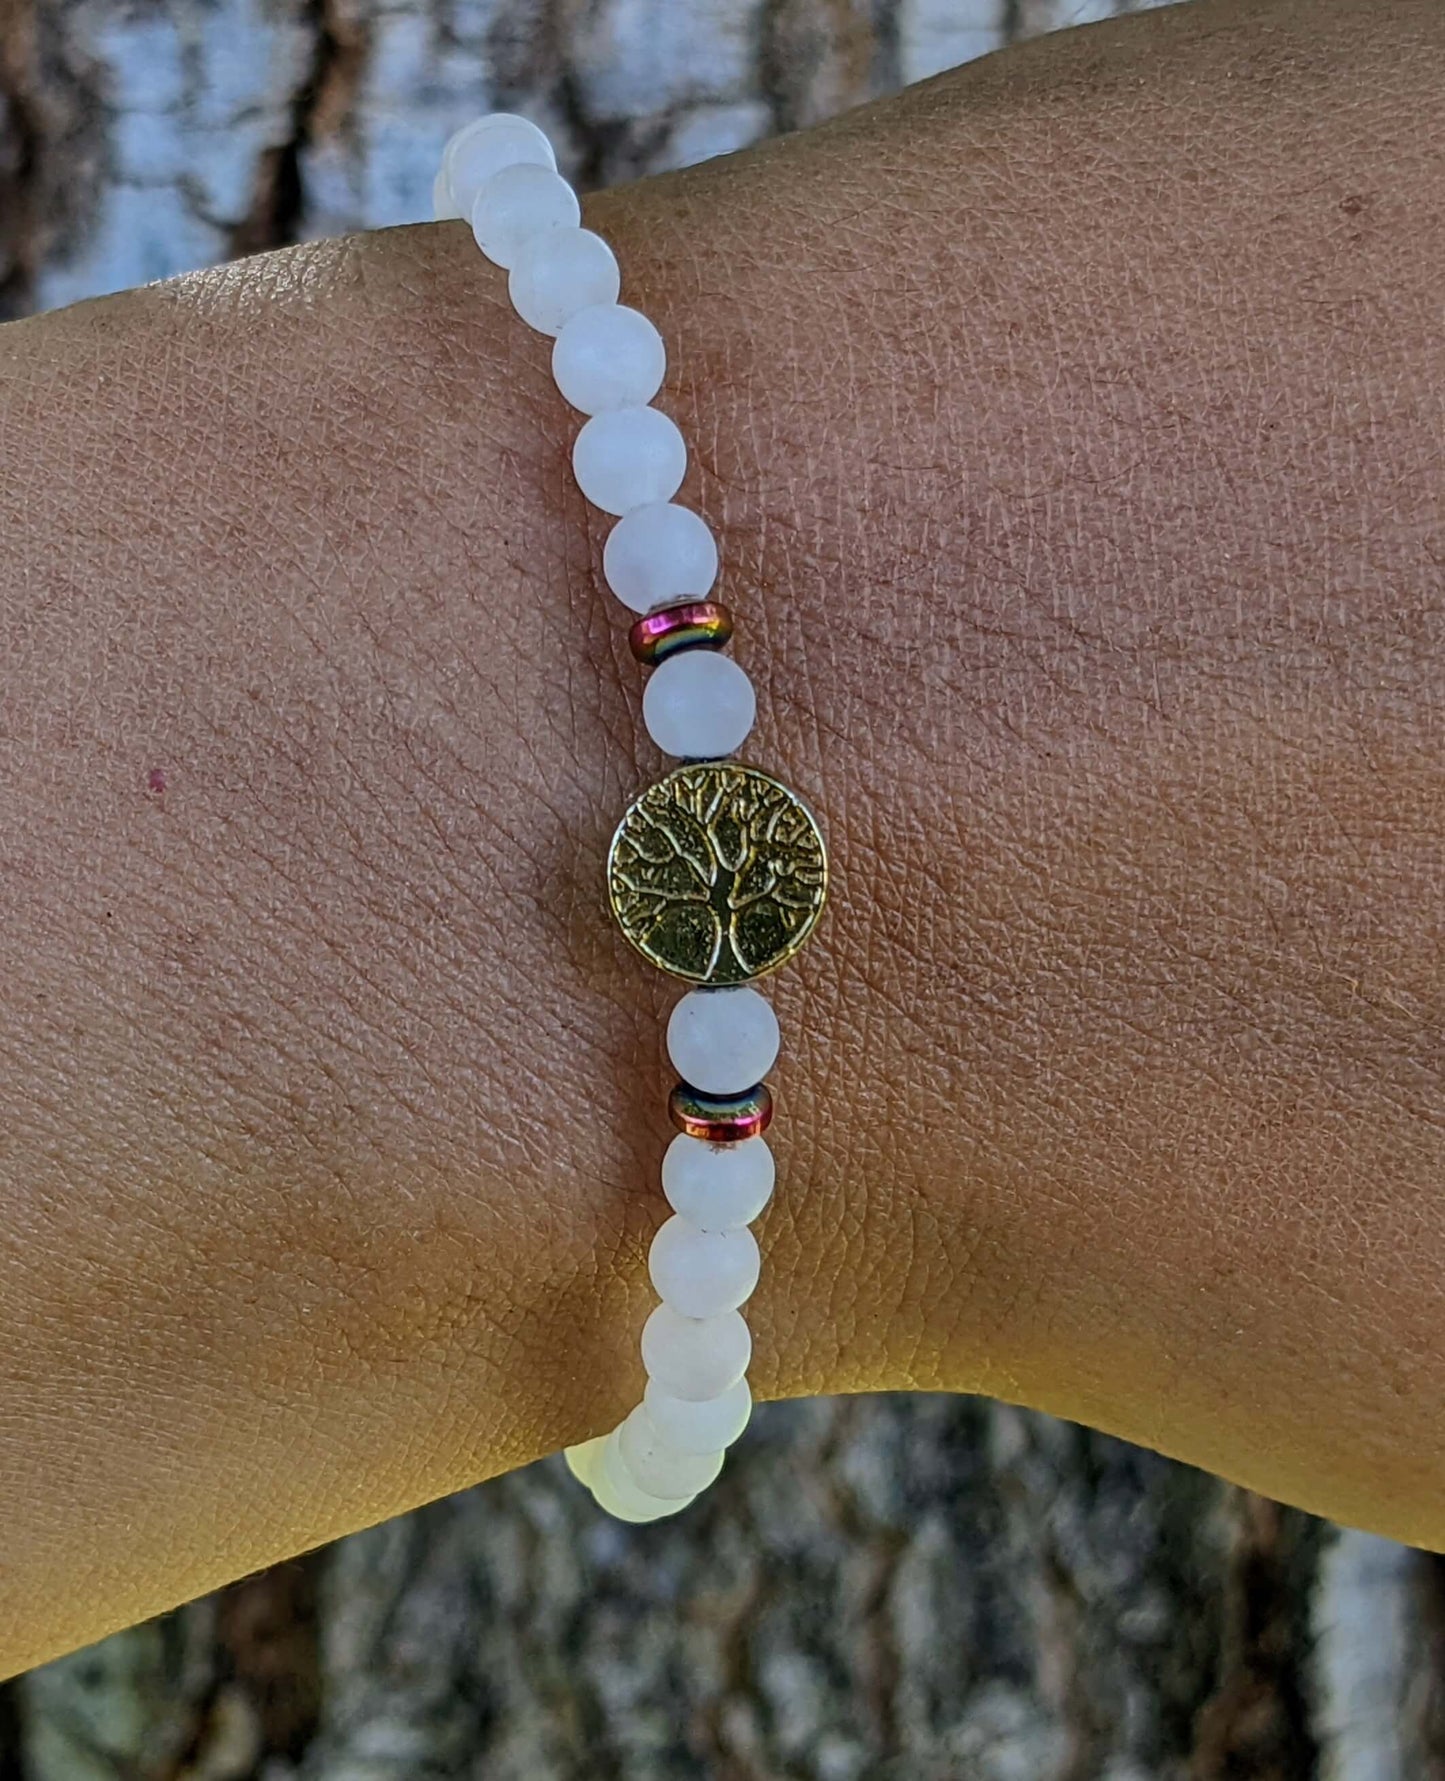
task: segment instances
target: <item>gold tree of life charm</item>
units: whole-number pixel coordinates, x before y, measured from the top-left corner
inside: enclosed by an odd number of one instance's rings
[[[766,974],[791,958],[814,927],[825,901],[829,871],[819,826],[802,800],[778,779],[758,769],[727,760],[685,764],[645,790],[627,809],[614,835],[608,857],[607,876],[610,905],[627,939],[658,967],[698,985],[737,985]]]

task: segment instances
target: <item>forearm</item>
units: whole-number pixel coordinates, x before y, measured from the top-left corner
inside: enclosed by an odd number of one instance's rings
[[[673,352],[664,402],[695,446],[688,495],[716,526],[761,712],[755,748],[823,812],[838,870],[832,913],[774,996],[787,1035],[754,1377],[767,1393],[911,1384],[992,1390],[1096,1422],[1324,1511],[1436,1543],[1442,1462],[1440,884],[1445,788],[1440,689],[1443,173],[1421,125],[1445,79],[1445,34],[1429,6],[1347,15],[1305,7],[1142,20],[967,71],[815,134],[595,201],[633,301],[657,318]],[[9,683],[1,1094],[5,1248],[0,1254],[0,1483],[13,1514],[0,1590],[12,1666],[605,1425],[632,1393],[666,1081],[657,1033],[670,996],[611,935],[598,891],[610,822],[658,764],[637,737],[637,677],[593,568],[604,526],[567,487],[571,417],[548,387],[545,345],[506,315],[499,285],[456,225],[322,245],[6,331],[4,469],[11,533],[0,589]]]

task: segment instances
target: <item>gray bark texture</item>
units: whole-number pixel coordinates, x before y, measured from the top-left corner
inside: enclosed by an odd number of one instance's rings
[[[763,1407],[716,1488],[677,1523],[634,1529],[604,1520],[552,1459],[238,1584],[0,1688],[0,1781],[684,1781],[1234,1781],[1445,1781],[1445,1561],[1320,1523],[1142,1451],[1038,1415],[978,1400],[899,1396]],[[587,187],[698,159],[807,122],[1025,35],[1122,9],[1106,0],[121,0],[9,0],[0,11],[0,305],[14,315],[298,238],[426,217],[437,150],[456,123],[487,106],[528,110],[555,134],[566,170]]]

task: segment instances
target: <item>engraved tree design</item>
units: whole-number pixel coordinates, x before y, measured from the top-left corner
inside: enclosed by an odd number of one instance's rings
[[[744,982],[782,962],[795,950],[821,910],[826,886],[826,865],[821,840],[811,816],[788,789],[761,771],[724,763],[683,767],[652,787],[632,806],[615,839],[608,868],[612,903],[627,936],[660,965],[695,981],[722,985]]]

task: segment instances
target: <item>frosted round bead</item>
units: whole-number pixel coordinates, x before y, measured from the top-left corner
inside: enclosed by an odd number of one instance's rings
[[[610,532],[604,546],[603,575],[614,594],[632,610],[643,614],[660,605],[704,597],[714,585],[718,570],[718,551],[712,532],[697,513],[666,500],[640,506],[627,513]]]
[[[443,147],[433,188],[433,202],[439,221],[444,217],[461,216],[465,214],[456,204],[452,193],[450,170],[458,150],[474,137],[491,126],[491,118],[472,119],[451,134]]]
[[[634,309],[612,303],[596,305],[575,314],[557,335],[552,357],[553,376],[562,395],[573,407],[588,415],[649,403],[660,388],[666,368],[666,351],[660,333],[648,318]]]
[[[631,406],[594,415],[581,429],[574,444],[572,461],[577,483],[589,502],[606,512],[622,516],[640,505],[669,500],[681,484],[688,463],[685,443],[675,423],[659,410],[645,406]]]
[[[720,1446],[702,1454],[685,1451],[670,1444],[661,1435],[642,1406],[638,1406],[621,1425],[618,1432],[618,1451],[627,1473],[642,1491],[662,1499],[695,1496],[717,1477],[725,1457]]]
[[[530,136],[544,145],[548,156],[555,166],[555,158],[546,134],[538,126],[519,114],[495,112],[470,120],[453,132],[444,145],[439,163],[440,175],[449,181],[458,159],[479,136],[499,128],[510,129],[517,133]]]
[[[737,1440],[746,1427],[752,1412],[752,1396],[745,1377],[714,1398],[698,1401],[685,1400],[666,1393],[653,1381],[648,1382],[643,1402],[645,1412],[661,1439],[674,1449],[688,1454],[707,1454],[727,1447]]]
[[[743,1304],[756,1287],[760,1270],[759,1249],[751,1231],[744,1227],[722,1232],[704,1230],[676,1214],[662,1225],[649,1248],[649,1271],[652,1282],[662,1301],[683,1316],[706,1320]]]
[[[508,288],[511,301],[521,318],[535,330],[555,336],[578,311],[595,305],[615,303],[620,289],[620,272],[611,248],[594,232],[580,228],[548,229],[522,243],[510,271]]]
[[[664,753],[686,759],[717,759],[734,753],[746,739],[756,718],[756,697],[748,674],[730,657],[715,651],[699,649],[678,654],[661,663],[649,676],[643,694],[643,718],[650,736]]]
[[[590,1486],[601,1449],[605,1437],[598,1437],[564,1449],[566,1464],[574,1477],[581,1483]]]
[[[434,179],[432,191],[433,216],[436,221],[449,220],[461,216],[452,198],[449,184],[444,173],[439,171]]]
[[[669,1394],[690,1400],[706,1400],[720,1395],[745,1374],[751,1357],[751,1337],[744,1319],[736,1310],[702,1320],[682,1316],[667,1305],[658,1305],[650,1315],[641,1334],[641,1355],[647,1375]]]
[[[674,1498],[660,1498],[644,1490],[636,1483],[621,1456],[619,1443],[620,1429],[607,1436],[595,1465],[590,1483],[595,1499],[602,1508],[619,1519],[634,1522],[648,1522],[673,1514],[686,1507],[692,1501],[690,1494]]]
[[[726,1144],[711,1144],[680,1134],[671,1141],[662,1162],[662,1186],[673,1211],[704,1230],[728,1230],[749,1224],[762,1213],[771,1196],[775,1180],[775,1162],[765,1138],[757,1137]]]
[[[499,267],[511,268],[526,242],[553,229],[576,229],[580,219],[580,204],[571,186],[551,167],[533,163],[516,163],[501,170],[483,184],[470,213],[471,228],[482,252]]]
[[[555,157],[545,134],[527,119],[507,114],[495,114],[458,133],[445,150],[442,166],[455,207],[460,215],[469,217],[483,187],[494,175],[519,162],[555,168]]]
[[[745,986],[692,990],[674,1006],[667,1028],[667,1046],[671,1061],[686,1082],[709,1095],[738,1095],[763,1079],[776,1061],[780,1042],[779,1023],[767,999],[754,988]]]

